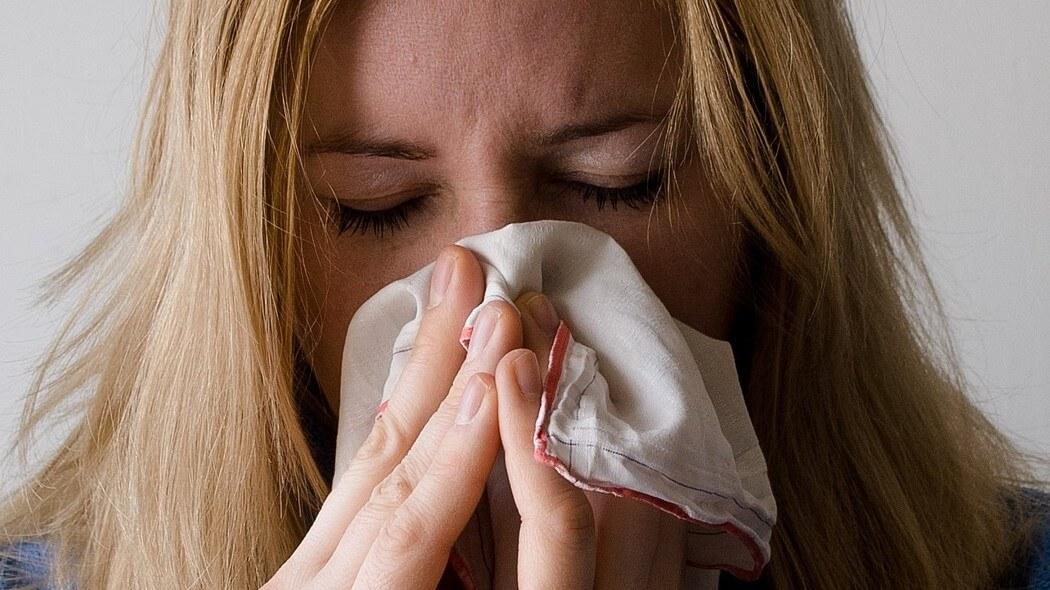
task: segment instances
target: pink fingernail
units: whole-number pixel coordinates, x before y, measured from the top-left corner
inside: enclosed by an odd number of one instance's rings
[[[539,294],[529,299],[526,305],[530,313],[547,336],[554,337],[560,324],[560,320],[550,300],[544,294]]]
[[[475,373],[469,380],[462,395],[456,419],[456,424],[467,424],[471,422],[479,410],[486,388],[480,377]]]
[[[471,338],[468,349],[467,359],[471,360],[477,357],[486,345],[490,337],[493,333],[501,313],[499,309],[491,302],[483,307],[479,315],[471,334]]]
[[[542,386],[537,358],[535,354],[523,353],[514,361],[514,372],[516,380],[522,393],[525,398],[530,400],[538,398],[542,391]]]
[[[449,250],[445,250],[439,257],[431,278],[429,297],[427,309],[437,306],[443,299],[449,285],[454,265],[454,257]]]

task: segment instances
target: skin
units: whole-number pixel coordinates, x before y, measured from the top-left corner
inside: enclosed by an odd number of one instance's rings
[[[271,582],[271,587],[434,587],[450,548],[481,497],[484,483],[502,444],[514,499],[522,523],[517,535],[498,535],[498,586],[512,585],[516,569],[519,587],[673,587],[681,557],[680,522],[637,502],[582,492],[531,459],[531,429],[539,404],[518,382],[541,377],[550,339],[523,293],[514,310],[505,305],[481,356],[467,360],[456,339],[467,314],[481,299],[484,284],[479,264],[467,249],[446,244],[511,223],[547,218],[584,222],[613,235],[672,314],[703,333],[727,340],[736,307],[733,269],[740,251],[731,216],[718,205],[701,167],[693,156],[674,164],[681,202],[670,216],[665,204],[599,208],[566,181],[621,188],[636,184],[663,163],[659,141],[683,58],[674,46],[668,16],[644,0],[478,2],[409,0],[340,4],[324,34],[310,79],[304,138],[305,189],[300,207],[305,291],[302,313],[311,329],[305,337],[306,354],[327,399],[338,412],[341,357],[346,328],[357,307],[380,288],[445,254],[455,268],[441,303],[427,312],[406,374],[358,457],[338,482],[302,545]],[[398,230],[343,234],[325,214],[336,200],[353,209],[384,210],[418,197],[427,203]],[[615,130],[552,145],[539,139],[566,127],[606,120],[628,113],[644,116]],[[430,156],[416,159],[354,152],[347,138],[364,135],[417,146]],[[466,384],[475,373],[484,393],[475,418],[466,425],[454,423]],[[635,540],[628,545],[605,540],[625,535]]]

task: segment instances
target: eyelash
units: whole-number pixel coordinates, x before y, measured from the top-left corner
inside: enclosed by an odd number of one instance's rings
[[[334,221],[339,235],[349,231],[353,234],[364,234],[370,232],[381,239],[387,232],[394,232],[406,228],[410,218],[428,206],[428,199],[422,197],[410,200],[389,209],[377,211],[368,211],[351,208],[338,201],[333,201],[336,209]],[[661,169],[649,174],[643,181],[631,186],[619,188],[609,188],[578,182],[563,182],[569,189],[577,191],[583,201],[593,200],[599,211],[603,210],[607,204],[614,210],[621,204],[638,211],[644,205],[650,205],[658,199],[664,185],[665,170]]]

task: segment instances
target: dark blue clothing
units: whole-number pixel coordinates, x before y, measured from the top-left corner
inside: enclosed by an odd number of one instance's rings
[[[50,555],[47,544],[41,541],[24,541],[10,547],[5,547],[5,550],[13,550],[14,556],[5,556],[0,559],[0,590],[9,590],[29,584],[34,584],[42,590],[56,590],[47,582],[50,560]]]

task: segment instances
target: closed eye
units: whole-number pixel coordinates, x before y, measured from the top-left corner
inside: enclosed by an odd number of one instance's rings
[[[403,229],[409,225],[410,219],[430,206],[430,199],[425,195],[401,203],[392,208],[372,211],[352,208],[337,200],[332,201],[334,208],[332,221],[339,235],[348,232],[352,234],[362,235],[370,233],[379,238]],[[608,206],[616,210],[619,204],[638,210],[657,201],[664,185],[665,169],[659,169],[652,172],[641,182],[625,187],[607,187],[574,181],[564,181],[559,184],[569,191],[577,193],[583,201],[593,201],[599,211]]]

